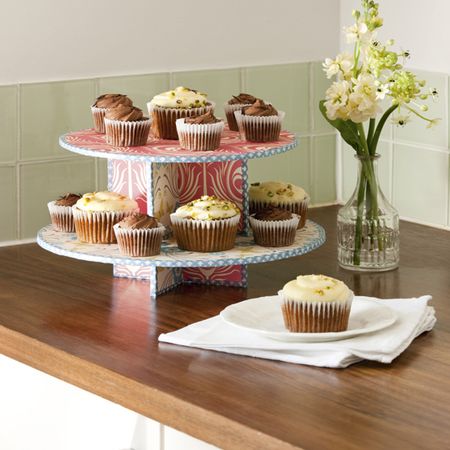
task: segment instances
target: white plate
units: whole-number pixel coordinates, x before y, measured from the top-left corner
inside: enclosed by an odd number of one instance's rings
[[[229,324],[276,340],[288,342],[321,342],[341,340],[383,329],[391,325],[396,321],[397,315],[391,308],[371,300],[355,297],[352,304],[348,329],[342,332],[314,333],[292,333],[287,331],[284,325],[280,304],[280,300],[277,296],[252,299],[228,306],[220,314],[223,320]]]

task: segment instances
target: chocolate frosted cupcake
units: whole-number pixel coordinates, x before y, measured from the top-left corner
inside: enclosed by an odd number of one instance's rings
[[[249,216],[249,220],[253,233],[254,239],[256,244],[266,247],[280,247],[293,245],[300,217],[285,209],[273,207],[269,207]]]
[[[66,232],[75,232],[72,209],[72,206],[81,198],[81,194],[67,193],[56,200],[48,203],[48,207],[51,218],[52,224],[56,230]]]
[[[258,99],[252,95],[244,93],[241,93],[237,96],[233,96],[226,104],[225,102],[224,108],[228,124],[230,130],[235,131],[239,131],[238,125],[235,117],[234,112],[240,110],[244,107],[252,104]]]
[[[150,117],[152,118],[152,133],[154,137],[161,139],[178,140],[176,124],[176,119],[202,115],[210,111],[213,112],[215,104],[207,100],[207,95],[195,90],[180,86],[173,90],[162,93],[156,96],[147,104]]]
[[[309,200],[309,196],[301,187],[288,183],[276,181],[269,181],[265,182],[261,182],[251,183],[249,190],[249,203],[250,215],[271,206],[286,209],[301,217],[297,228],[303,228],[306,223]]]
[[[118,94],[104,94],[97,98],[91,109],[94,121],[94,125],[95,129],[98,133],[105,133],[104,117],[106,113],[109,109],[114,108],[121,105],[126,106],[133,106],[133,102],[126,95]]]
[[[177,243],[180,249],[200,252],[215,252],[227,250],[233,248],[238,228],[240,217],[240,211],[236,205],[230,201],[219,199],[213,196],[202,196],[201,198],[193,201],[179,208],[173,213],[170,216],[172,227]]]
[[[115,192],[103,191],[104,192],[85,193],[76,203],[72,208],[76,234],[80,242],[108,244],[115,243],[116,239],[113,226],[129,215],[139,211],[137,202],[125,196]]]
[[[207,112],[208,113],[198,116],[193,116],[185,118],[177,119],[176,125],[181,147],[194,151],[209,151],[214,150],[220,147],[220,141],[224,126],[224,122],[221,120],[215,117],[211,110]]]
[[[144,257],[156,255],[160,253],[161,244],[165,230],[164,226],[158,222],[156,218],[140,213],[134,213],[114,225],[114,230],[120,252],[125,255],[135,257]]]
[[[290,332],[310,333],[338,332],[347,330],[350,311],[353,298],[353,293],[342,281],[322,275],[299,276],[294,280],[287,283],[279,293],[281,300],[281,307],[285,325]]]
[[[110,109],[106,112],[104,121],[106,133],[106,142],[111,145],[120,147],[137,146],[141,146],[146,144],[148,139],[151,122],[149,118],[144,117],[141,109],[131,106],[120,105],[115,108]]]
[[[235,116],[239,129],[245,140],[253,142],[269,142],[278,140],[281,130],[281,126],[285,113],[281,111],[277,111],[271,104],[266,104],[262,99],[257,99],[256,102],[249,106],[244,107],[241,111],[235,111]]]

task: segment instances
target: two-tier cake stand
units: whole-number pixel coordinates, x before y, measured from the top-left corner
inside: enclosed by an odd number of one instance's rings
[[[247,286],[247,265],[283,259],[307,253],[322,245],[325,240],[325,232],[321,226],[309,220],[302,230],[297,231],[295,242],[290,247],[268,248],[259,246],[254,243],[248,223],[248,192],[247,159],[265,157],[292,150],[297,144],[294,134],[282,132],[279,141],[268,143],[252,143],[242,140],[238,133],[226,129],[223,135],[220,148],[214,151],[194,152],[182,149],[177,141],[149,139],[147,145],[138,147],[114,147],[106,144],[104,135],[91,130],[72,132],[61,136],[59,142],[62,147],[75,153],[108,159],[108,190],[124,194],[136,200],[141,211],[158,218],[168,229],[168,239],[163,241],[160,255],[142,258],[133,258],[121,255],[117,245],[79,243],[75,234],[56,231],[50,224],[39,231],[37,241],[40,246],[56,254],[89,261],[114,264],[114,276],[149,280],[152,299],[182,283],[196,283],[241,286]],[[243,213],[235,248],[227,251],[211,253],[199,253],[180,250],[170,235],[170,224],[169,215],[179,206],[204,195],[213,195],[236,202]]]

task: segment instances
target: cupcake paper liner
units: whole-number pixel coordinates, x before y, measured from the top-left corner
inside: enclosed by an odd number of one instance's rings
[[[233,104],[231,105],[227,103],[224,104],[224,109],[226,116],[228,125],[230,130],[235,131],[239,131],[239,129],[234,112],[242,110],[242,108],[246,106],[251,106],[248,104]]]
[[[117,224],[113,226],[119,249],[121,254],[134,257],[143,257],[157,255],[160,253],[161,245],[165,231],[165,227],[161,224],[154,228],[136,229],[124,229]]]
[[[92,114],[94,123],[94,127],[96,132],[104,134],[105,132],[104,118],[107,111],[107,108],[100,108],[93,106],[92,105],[91,110]]]
[[[211,151],[220,147],[221,136],[224,129],[224,122],[222,121],[210,124],[193,124],[185,123],[185,118],[176,119],[176,125],[181,147],[182,147],[188,150],[197,151]]]
[[[239,110],[234,112],[235,116],[241,136],[246,140],[252,142],[270,142],[278,140],[281,131],[281,127],[285,114],[283,111],[279,111],[277,116],[251,116],[245,115]]]
[[[254,239],[256,244],[266,247],[280,247],[292,245],[295,239],[297,229],[300,217],[294,214],[292,219],[271,221],[265,220],[259,220],[249,215],[249,220],[253,233]]]
[[[234,247],[237,232],[240,219],[240,214],[227,219],[211,220],[198,220],[179,218],[174,213],[170,215],[172,227],[179,249],[200,252],[215,252],[228,250]]]
[[[282,291],[278,291],[281,298],[281,306],[284,322],[287,329],[291,332],[310,333],[337,332],[347,330],[353,294],[350,295],[348,300],[344,302],[331,301],[323,302],[315,302],[301,301],[290,299]]]
[[[84,211],[72,206],[76,234],[79,242],[92,243],[110,244],[116,242],[115,232],[114,234],[113,226],[127,216],[140,211],[137,209],[126,211]]]
[[[303,228],[306,222],[307,218],[308,207],[310,198],[308,195],[303,201],[299,202],[289,203],[291,202],[278,202],[258,201],[250,199],[249,204],[249,210],[251,215],[262,210],[269,207],[278,207],[287,210],[296,215],[300,216],[300,220],[298,225],[298,229]]]
[[[48,207],[51,219],[52,224],[55,229],[59,231],[68,232],[75,232],[74,222],[73,218],[72,207],[68,206],[56,205],[56,201],[48,202]]]
[[[127,121],[113,120],[105,118],[104,120],[106,135],[106,141],[109,145],[120,147],[141,146],[146,144],[148,139],[151,123],[151,119],[146,119],[138,121]]]
[[[151,131],[153,136],[159,139],[178,140],[176,124],[177,119],[206,114],[210,111],[214,112],[215,102],[209,102],[206,106],[197,108],[171,108],[161,107],[154,105],[149,102],[147,105],[150,117],[151,117],[152,121]]]

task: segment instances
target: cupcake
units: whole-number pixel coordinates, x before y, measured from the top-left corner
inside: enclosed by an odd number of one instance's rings
[[[126,95],[118,94],[104,94],[97,98],[95,102],[91,107],[94,122],[94,126],[95,130],[99,133],[105,133],[104,118],[106,113],[109,109],[114,108],[120,105],[129,106],[133,106],[133,102]]]
[[[214,103],[207,100],[207,95],[185,87],[177,87],[176,89],[162,93],[156,96],[147,104],[150,117],[152,118],[152,133],[154,137],[161,139],[177,140],[178,136],[176,126],[176,120],[182,118],[193,116],[203,115],[209,111],[214,111]]]
[[[353,297],[353,293],[342,281],[322,275],[299,276],[294,280],[287,283],[279,293],[281,297],[281,307],[285,325],[290,332],[311,333],[336,332],[347,330],[350,311]]]
[[[257,99],[256,102],[251,105],[234,112],[238,127],[245,140],[253,142],[270,142],[278,140],[281,130],[281,126],[285,113],[281,111],[277,111],[272,105],[264,103],[262,99]]]
[[[139,211],[137,202],[123,195],[114,192],[104,191],[84,194],[76,203],[72,208],[76,233],[79,241],[89,243],[95,243],[110,244],[116,242],[113,226],[129,215]]]
[[[201,198],[191,202],[177,209],[170,217],[173,232],[179,248],[185,250],[201,252],[215,252],[227,250],[233,248],[237,232],[240,219],[240,211],[236,205],[230,201],[219,199],[213,196],[202,196]]]
[[[51,218],[52,225],[56,230],[66,232],[75,232],[72,210],[72,206],[81,198],[81,194],[67,193],[56,200],[48,203],[48,207]]]
[[[156,218],[140,213],[135,213],[124,218],[113,226],[120,253],[128,256],[137,257],[145,257],[159,254],[162,241],[165,230],[164,226],[158,222]]]
[[[248,217],[252,229],[254,238],[256,244],[266,247],[280,247],[293,245],[299,221],[299,216],[285,209],[274,207],[267,207]]]
[[[211,151],[220,147],[220,141],[224,126],[224,121],[215,117],[212,111],[209,111],[202,115],[178,119],[176,121],[176,126],[180,142],[180,146],[188,150],[197,151]]]
[[[230,130],[235,131],[239,131],[234,112],[242,109],[243,107],[251,105],[258,99],[252,95],[244,93],[241,93],[237,96],[233,96],[226,104],[225,102],[224,108],[228,124]]]
[[[250,184],[249,193],[249,204],[250,214],[255,213],[267,207],[272,206],[289,210],[300,217],[298,228],[303,228],[306,223],[309,200],[309,196],[302,188],[289,183],[274,181],[258,182]]]
[[[111,109],[106,112],[104,121],[106,134],[106,142],[111,145],[118,147],[141,146],[146,144],[149,136],[151,122],[149,118],[143,116],[142,110],[136,107],[130,106],[120,105]]]

